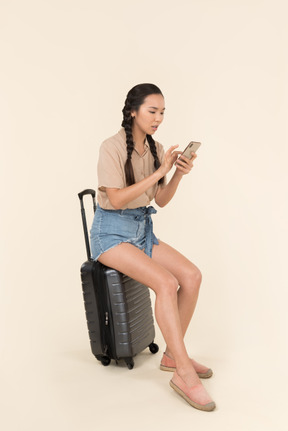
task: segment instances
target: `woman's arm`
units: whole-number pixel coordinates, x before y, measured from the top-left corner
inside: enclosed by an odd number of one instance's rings
[[[176,160],[178,156],[179,152],[173,151],[179,146],[176,145],[169,148],[166,153],[162,164],[154,173],[140,181],[130,186],[121,189],[113,188],[106,188],[106,192],[110,202],[115,209],[120,209],[128,203],[138,197],[142,194],[148,189],[155,184],[164,176],[169,172]]]
[[[188,159],[187,157],[181,156],[175,164],[177,168],[174,174],[168,184],[164,188],[159,188],[157,193],[155,197],[155,201],[158,206],[163,207],[168,204],[173,197],[184,174],[188,174],[191,170],[193,166],[193,162],[197,156],[195,153],[192,158]]]

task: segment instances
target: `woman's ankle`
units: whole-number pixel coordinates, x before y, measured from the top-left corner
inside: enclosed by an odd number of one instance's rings
[[[174,360],[174,359],[171,353],[167,348],[164,352],[164,355],[173,360]]]
[[[185,384],[189,387],[195,386],[199,384],[202,384],[200,380],[198,375],[193,367],[190,362],[190,366],[188,368],[187,366],[183,367],[176,367],[176,372],[180,378],[184,381]]]

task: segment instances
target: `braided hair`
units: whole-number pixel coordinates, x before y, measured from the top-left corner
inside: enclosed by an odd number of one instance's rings
[[[135,183],[135,178],[131,159],[134,146],[132,131],[132,126],[133,120],[131,114],[132,111],[138,111],[140,107],[144,102],[145,98],[149,95],[154,94],[162,94],[161,90],[153,84],[139,84],[134,87],[128,92],[123,109],[122,110],[123,116],[122,127],[124,128],[126,135],[127,155],[127,159],[125,165],[125,174],[127,187]],[[151,153],[154,158],[154,167],[156,171],[160,166],[160,162],[157,153],[155,142],[152,135],[146,135],[148,141]],[[164,180],[163,176],[158,182],[158,184],[162,184]]]

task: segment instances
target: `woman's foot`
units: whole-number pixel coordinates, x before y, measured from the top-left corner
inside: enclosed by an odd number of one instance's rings
[[[170,382],[170,386],[192,406],[197,409],[205,411],[211,411],[215,409],[216,405],[207,392],[200,381],[197,383],[197,376],[196,378],[192,375],[181,376],[175,371],[173,376]]]
[[[168,353],[164,353],[161,361],[160,368],[161,370],[166,371],[170,371],[175,372],[176,368],[175,360],[166,354]],[[191,359],[191,360],[193,367],[200,378],[210,378],[213,374],[212,370],[196,362],[195,360]]]

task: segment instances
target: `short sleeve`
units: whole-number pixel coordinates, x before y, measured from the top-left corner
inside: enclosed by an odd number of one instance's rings
[[[109,141],[104,141],[100,146],[97,171],[98,175],[98,189],[111,188],[122,188],[125,186],[124,165],[120,154],[117,150],[117,146],[113,142]]]

